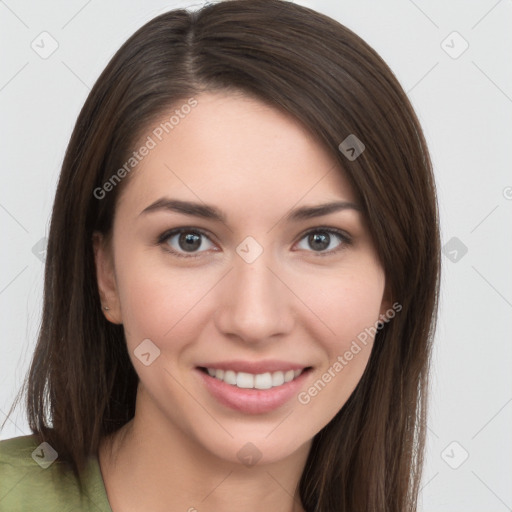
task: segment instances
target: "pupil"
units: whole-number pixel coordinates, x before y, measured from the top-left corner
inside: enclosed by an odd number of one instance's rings
[[[200,235],[193,233],[182,233],[179,238],[179,244],[182,249],[186,251],[191,252],[199,248],[201,244]]]
[[[310,246],[314,249],[316,249],[321,250],[327,248],[329,245],[330,240],[330,236],[328,234],[324,233],[318,234],[320,233],[314,233],[316,234],[312,234],[309,236],[309,240]]]

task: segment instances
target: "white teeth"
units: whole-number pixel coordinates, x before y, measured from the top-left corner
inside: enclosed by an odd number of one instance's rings
[[[253,388],[254,386],[254,376],[251,374],[243,372],[238,372],[237,376],[236,377],[236,386],[240,388]]]
[[[236,374],[234,371],[228,370],[226,372],[225,370],[224,376],[222,380],[227,383],[231,385],[236,385],[237,381]]]
[[[279,371],[272,373],[272,386],[279,386],[283,384],[284,384],[284,373],[280,371]]]
[[[286,382],[290,382],[294,377],[294,371],[292,370],[290,370],[286,372],[284,376],[284,381]]]
[[[268,372],[261,374],[253,374],[245,372],[235,372],[231,370],[223,370],[211,368],[206,368],[209,375],[232,385],[245,389],[249,389],[253,388],[262,390],[283,385],[283,384],[291,381],[299,376],[304,370],[289,370],[285,372],[281,371],[272,372]]]
[[[272,375],[268,372],[264,374],[257,374],[254,379],[254,387],[257,389],[270,389],[272,386]]]

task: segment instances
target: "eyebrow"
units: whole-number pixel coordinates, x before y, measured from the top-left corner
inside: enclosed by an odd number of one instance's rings
[[[226,215],[217,208],[208,204],[172,199],[164,197],[157,200],[140,212],[139,216],[158,211],[170,211],[226,223]],[[362,211],[361,205],[355,203],[344,201],[336,201],[334,202],[312,206],[306,206],[295,209],[288,213],[286,217],[286,221],[293,222],[309,219],[326,215],[340,211],[350,209],[358,211]]]

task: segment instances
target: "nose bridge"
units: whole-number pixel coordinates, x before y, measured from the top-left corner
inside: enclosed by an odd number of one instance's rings
[[[263,341],[278,334],[283,334],[291,329],[292,319],[292,313],[290,307],[290,298],[287,294],[284,286],[269,268],[274,267],[271,251],[258,251],[249,239],[246,246],[243,241],[238,248],[233,260],[233,269],[223,289],[217,316],[218,328],[226,334],[234,334],[247,341]]]

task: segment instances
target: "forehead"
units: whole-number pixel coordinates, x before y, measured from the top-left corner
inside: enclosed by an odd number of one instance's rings
[[[230,204],[240,207],[243,203],[245,214],[250,207],[257,209],[285,210],[303,199],[310,202],[340,199],[355,201],[355,195],[343,171],[328,151],[294,118],[258,100],[240,94],[205,93],[195,97],[198,105],[173,119],[174,123],[170,125],[169,120],[180,104],[166,112],[146,130],[136,148],[150,140],[152,148],[138,163],[120,198],[120,207],[141,211],[150,202],[164,195],[218,204],[228,212]]]

